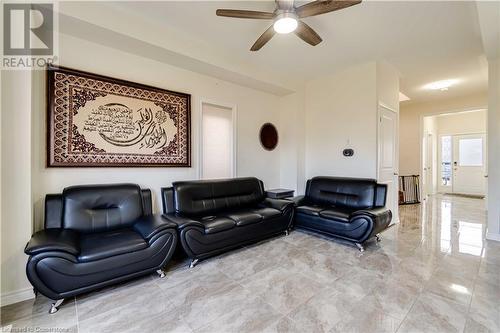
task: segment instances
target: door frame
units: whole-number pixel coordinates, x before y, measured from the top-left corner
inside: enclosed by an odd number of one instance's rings
[[[206,98],[202,98],[199,103],[198,120],[198,173],[198,179],[202,179],[203,175],[203,106],[206,105],[212,105],[212,106],[226,109],[231,110],[232,120],[232,138],[231,147],[232,145],[231,154],[231,177],[237,177],[237,107],[235,104],[223,103]]]
[[[442,136],[448,136],[452,138],[452,162],[455,158],[455,137],[457,136],[474,135],[478,136],[479,135],[483,136],[483,151],[484,149],[483,159],[484,175],[487,176],[488,151],[487,132],[472,132],[468,133],[459,133],[447,134],[445,133],[439,134],[437,162],[438,168],[438,173],[437,177],[438,181],[438,193],[445,193],[454,194],[455,192],[453,188],[455,182],[454,179],[454,173],[453,162],[452,164],[451,173],[452,183],[451,188],[446,188],[441,185],[442,164],[441,161],[441,152]],[[487,197],[487,181],[486,179],[485,198]],[[451,191],[445,191],[449,189]]]
[[[472,107],[458,108],[445,110],[441,110],[428,112],[424,112],[419,115],[419,137],[420,143],[419,159],[419,164],[420,175],[424,175],[423,154],[423,148],[421,144],[423,142],[424,132],[424,118],[429,117],[443,115],[461,113],[467,112],[482,111],[488,111],[488,105],[484,106]],[[440,193],[440,172],[436,176],[437,186],[436,191]],[[438,155],[440,152],[440,135],[438,132],[437,137],[439,141],[437,145]],[[424,194],[422,186],[420,186],[420,195],[423,199]],[[437,167],[441,170],[439,165],[440,160],[438,156]],[[488,126],[486,126],[486,138],[488,133]],[[486,169],[486,174],[488,172]]]
[[[380,127],[381,125],[380,119],[382,115],[381,112],[382,108],[395,114],[394,148],[394,172],[393,181],[395,188],[394,198],[395,202],[393,203],[396,211],[393,214],[393,223],[399,223],[399,190],[398,186],[399,182],[399,120],[400,116],[397,110],[382,103],[378,103],[377,112],[377,116],[376,147],[377,151],[376,158],[376,176],[378,181],[380,178],[380,164],[381,160],[380,155],[381,153],[380,148],[380,144],[379,135],[381,131]]]
[[[434,174],[435,176],[434,170],[436,167],[434,164],[436,154],[434,144],[434,134],[424,130],[424,132],[422,145],[422,149],[425,149],[425,154],[422,152],[423,173],[421,179],[422,183],[421,186],[424,194],[420,197],[424,200],[426,200],[427,196],[435,193],[436,189],[434,185],[436,180]]]

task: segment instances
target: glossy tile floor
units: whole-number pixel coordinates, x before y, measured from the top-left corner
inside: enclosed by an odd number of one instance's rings
[[[363,255],[352,247],[317,236],[298,231],[203,262],[193,269],[187,269],[187,263],[170,264],[166,279],[161,279],[154,275],[66,301],[57,314],[47,315],[50,301],[42,297],[2,308],[1,317],[3,332],[15,332],[28,327],[61,331],[98,332],[383,332],[500,332],[500,244],[484,240],[485,228],[484,200],[438,195],[428,199],[424,205],[401,206],[401,223],[383,233],[381,243],[370,243]]]

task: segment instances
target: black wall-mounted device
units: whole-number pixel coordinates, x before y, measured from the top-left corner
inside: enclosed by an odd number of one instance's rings
[[[352,157],[354,154],[354,150],[352,149],[344,149],[343,151],[343,155],[346,157]]]

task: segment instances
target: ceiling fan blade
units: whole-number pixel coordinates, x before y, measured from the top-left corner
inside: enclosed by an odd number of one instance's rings
[[[294,1],[292,0],[275,0],[276,4],[278,9],[285,10],[292,10],[293,8]]]
[[[309,26],[305,23],[301,21],[299,21],[297,27],[295,31],[295,34],[310,45],[314,46],[322,42],[322,38]]]
[[[238,18],[253,19],[273,19],[275,15],[273,14],[275,13],[256,11],[244,10],[222,9],[217,9],[216,11],[216,15],[218,16]]]
[[[257,51],[261,49],[275,34],[275,31],[272,24],[257,40],[252,46],[250,50],[253,51]]]
[[[358,4],[362,2],[361,0],[328,0],[326,1],[317,1],[311,2],[296,8],[296,13],[299,18],[301,18],[318,15],[338,10],[352,6]]]

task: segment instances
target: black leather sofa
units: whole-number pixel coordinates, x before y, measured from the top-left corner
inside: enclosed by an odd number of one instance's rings
[[[360,251],[364,251],[363,243],[369,239],[375,237],[379,240],[378,234],[387,228],[392,218],[392,213],[389,209],[385,208],[387,191],[387,186],[383,184],[377,184],[376,180],[366,179],[340,178],[329,177],[315,177],[307,181],[305,195],[293,198],[296,205],[295,212],[294,226],[300,228],[309,230],[335,237],[355,243]]]
[[[132,184],[118,184],[114,185],[99,185],[77,186],[65,188],[62,194],[50,194],[45,197],[45,224],[44,229],[35,233],[25,248],[25,253],[29,255],[26,269],[28,278],[35,290],[57,302],[53,303],[49,313],[55,313],[64,299],[128,279],[152,272],[156,270],[161,277],[165,275],[162,269],[173,255],[177,242],[177,235],[174,224],[158,215],[152,215],[151,190],[141,190],[139,186]]]
[[[191,260],[191,268],[200,260],[283,232],[288,233],[293,217],[294,205],[292,201],[265,198],[263,182],[255,178],[236,178],[234,179],[191,181],[174,182],[172,187],[162,189],[163,208],[165,217],[176,224],[180,241],[184,250]]]

